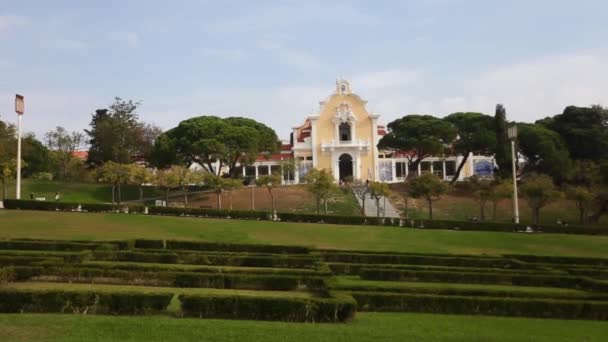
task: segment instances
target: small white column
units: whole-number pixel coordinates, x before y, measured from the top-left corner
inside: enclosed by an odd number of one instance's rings
[[[269,165],[267,166],[268,174],[269,175],[271,175],[271,165]]]
[[[311,125],[311,144],[312,148],[313,166],[315,168],[317,167],[318,161],[317,154],[317,150],[319,146],[317,146],[318,142],[317,141],[317,123],[318,117],[310,117]]]
[[[421,174],[421,163],[422,162],[418,163],[417,176],[420,176]]]
[[[243,165],[242,170],[243,178],[247,177],[246,176],[246,167],[247,166]]]
[[[299,166],[297,162],[296,163],[294,169],[294,180],[295,184],[299,184]]]
[[[442,177],[445,181],[446,177],[446,164],[445,160],[443,160],[442,165]]]
[[[434,174],[434,163],[432,160],[430,163],[430,170],[431,174]]]
[[[257,164],[255,167],[255,178],[257,181],[259,173]]]
[[[405,178],[407,179],[409,172],[409,162],[407,159],[405,162]]]
[[[395,180],[396,176],[396,165],[394,157],[391,161],[392,163],[392,167],[391,180],[390,180],[391,182]]]

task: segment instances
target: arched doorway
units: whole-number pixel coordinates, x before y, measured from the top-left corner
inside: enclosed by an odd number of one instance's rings
[[[339,178],[340,180],[344,180],[345,178],[350,176],[352,179],[353,173],[353,162],[352,157],[348,154],[344,153],[346,154],[342,154],[339,158]]]

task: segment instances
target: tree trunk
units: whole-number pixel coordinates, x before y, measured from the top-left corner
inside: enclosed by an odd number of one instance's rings
[[[361,208],[362,216],[366,217],[364,216],[366,216],[365,211],[365,206],[366,196],[364,195],[362,199],[362,210]]]
[[[598,223],[598,222],[600,218],[608,209],[608,200],[601,200],[598,210],[588,217],[590,223]]]
[[[321,214],[320,213],[320,205],[321,199],[319,198],[317,198],[317,215]]]
[[[2,199],[5,200],[6,198],[6,182],[3,178],[2,183],[3,190],[2,195]]]
[[[433,215],[432,200],[430,199],[426,200],[428,201],[429,213],[429,219],[431,220],[433,219]]]
[[[484,221],[485,219],[485,202],[481,201],[480,202],[480,221]]]
[[[408,197],[406,196],[404,196],[404,200],[405,208],[404,217],[405,219],[409,219],[409,204]]]
[[[462,169],[466,163],[467,160],[470,153],[470,151],[467,151],[456,170],[454,175],[450,183],[451,184],[455,183],[459,177],[460,174]]]
[[[117,186],[118,192],[118,204],[120,205],[122,200],[121,195],[121,185],[119,182]]]
[[[169,192],[170,190],[168,186],[165,190],[165,206],[168,206],[169,200]]]
[[[380,217],[380,205],[379,207],[380,198],[378,197],[376,197],[377,213],[377,217]]]
[[[184,207],[187,208],[188,206],[188,187],[186,186],[182,189],[184,193]]]
[[[328,213],[328,209],[327,200],[328,199],[324,198],[324,211],[326,216]]]
[[[276,214],[275,205],[275,199],[271,191],[270,193],[272,205],[272,216],[274,220],[275,216],[275,212]]]
[[[140,185],[139,190],[139,197],[140,201],[143,201],[143,186]]]
[[[539,224],[540,208],[534,208],[533,211],[533,221],[535,225],[537,225]]]
[[[496,217],[497,207],[498,202],[496,201],[493,202],[492,220],[492,221],[496,221]]]
[[[233,210],[232,197],[232,191],[229,191],[229,206],[230,210]]]
[[[217,205],[218,209],[222,209],[221,198],[221,192],[217,192]]]
[[[585,221],[586,211],[584,206],[580,201],[578,205],[579,211],[579,223],[581,224],[585,224]]]
[[[112,195],[112,205],[116,204],[115,203],[115,186],[114,183],[111,187]]]

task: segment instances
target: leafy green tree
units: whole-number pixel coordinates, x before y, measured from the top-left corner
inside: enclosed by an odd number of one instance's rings
[[[580,186],[571,186],[566,188],[566,198],[574,202],[579,210],[579,223],[585,224],[587,220],[587,216],[593,202],[595,196],[590,190],[584,187]]]
[[[82,133],[73,131],[74,132],[69,132],[64,128],[58,125],[55,129],[46,133],[45,138],[46,144],[49,149],[53,151],[54,160],[56,161],[58,170],[56,172],[57,178],[64,180],[68,178],[70,169],[70,166],[76,164],[72,161],[75,159],[74,152],[78,150],[84,141],[84,137]]]
[[[532,210],[533,220],[533,224],[539,224],[540,220],[540,210],[545,206],[559,198],[561,194],[560,192],[556,190],[552,179],[548,175],[540,174],[530,174],[525,179],[525,181],[521,187],[521,193],[527,200],[528,204]]]
[[[271,197],[272,209],[272,214],[274,218],[276,216],[275,201],[275,195],[273,191],[277,188],[281,186],[281,174],[272,173],[274,174],[261,176],[256,180],[256,185],[266,187],[270,197]]]
[[[204,181],[207,186],[216,194],[217,198],[217,208],[222,210],[221,193],[225,190],[226,186],[226,179],[220,176],[216,175],[212,173],[206,173],[204,177]]]
[[[357,198],[361,200],[361,215],[365,217],[365,214],[366,200],[370,192],[369,186],[361,181],[357,180],[358,181],[350,182],[345,183],[350,187]]]
[[[271,153],[277,150],[280,143],[274,131],[270,128],[252,119],[234,117],[225,119],[213,116],[201,116],[182,121],[178,126],[160,135],[155,144],[152,154],[154,164],[162,167],[165,163],[176,161],[187,166],[198,162],[207,172],[219,175],[220,171],[224,166],[228,167],[231,177],[236,177],[236,165],[238,164],[244,167],[253,163],[260,153]]]
[[[476,176],[472,176],[467,179],[466,182],[469,183],[467,188],[471,191],[479,205],[479,220],[483,221],[486,219],[485,212],[485,208],[487,203],[491,198],[492,185],[490,180],[482,179]]]
[[[563,114],[558,114],[551,118],[546,118],[536,122],[558,133],[562,138],[569,151],[572,158],[576,160],[591,160],[597,163],[604,159],[608,159],[608,109],[600,106],[583,107],[569,106],[564,109]]]
[[[524,157],[526,162],[522,173],[536,172],[550,175],[554,181],[560,184],[568,178],[571,167],[568,150],[559,134],[540,125],[532,124],[518,124],[518,145],[520,153]]]
[[[496,107],[494,119],[494,127],[496,139],[495,154],[495,159],[498,169],[499,176],[505,178],[511,175],[511,159],[510,144],[507,133],[507,129],[506,108],[501,104],[497,104]]]
[[[121,204],[122,200],[121,186],[129,182],[130,176],[130,166],[127,164],[122,164],[111,162],[107,162],[102,166],[97,169],[97,178],[99,182],[111,184],[112,194],[112,204],[116,203]],[[118,196],[116,201],[116,197],[115,195],[117,189]]]
[[[12,178],[15,172],[16,168],[16,132],[15,128],[12,124],[8,124],[0,120],[0,175],[2,182],[2,186],[3,192],[2,196],[3,200],[6,199],[6,188],[7,184]]]
[[[307,190],[314,196],[316,203],[317,210],[317,214],[320,214],[320,210],[321,202],[323,202],[325,207],[325,214],[327,214],[327,201],[330,195],[337,189],[332,172],[326,169],[311,169],[304,178],[307,184]]]
[[[164,191],[165,195],[165,202],[168,207],[169,201],[169,194],[171,190],[179,186],[179,180],[178,175],[170,169],[157,169],[154,175],[154,181],[157,187]]]
[[[147,157],[151,152],[153,143],[161,132],[158,127],[141,122],[138,117],[137,110],[141,103],[116,97],[114,102],[106,109],[98,109],[93,115],[90,124],[90,129],[85,131],[89,138],[88,142],[90,146],[87,161],[90,166],[97,166],[109,161],[126,164],[133,162],[136,158]]]
[[[380,182],[370,182],[369,184],[369,188],[371,196],[376,200],[377,213],[377,217],[380,217],[380,199],[390,194],[390,190],[389,189],[388,184]]]
[[[135,164],[129,164],[129,182],[130,184],[138,186],[139,190],[139,200],[143,202],[144,186],[147,184],[151,184],[154,180],[154,174],[148,169],[142,166]]]
[[[494,129],[494,121],[492,117],[481,113],[465,112],[459,112],[447,116],[443,119],[454,125],[458,131],[458,137],[452,146],[454,152],[464,156],[457,168],[454,176],[451,181],[452,185],[459,177],[462,169],[466,163],[470,153],[485,155],[493,155],[496,148],[496,133]]]
[[[22,141],[22,151],[23,161],[27,164],[23,168],[22,173],[24,177],[30,177],[39,173],[43,173],[52,171],[50,152],[39,140],[37,140],[33,134],[26,134]]]
[[[506,181],[494,181],[489,190],[489,199],[492,204],[492,220],[495,221],[497,220],[497,210],[498,204],[502,201],[513,197],[513,184]]]
[[[388,133],[379,140],[378,148],[382,150],[403,151],[407,151],[410,169],[414,171],[418,169],[418,165],[423,159],[432,155],[438,156],[443,154],[447,146],[453,142],[457,134],[456,128],[450,123],[444,120],[428,115],[409,115],[388,124]]]
[[[184,207],[188,208],[188,197],[191,184],[192,185],[198,185],[204,181],[204,174],[199,171],[193,171],[186,167],[181,165],[173,165],[169,170],[177,181],[177,186],[181,188],[184,199]]]
[[[229,178],[225,178],[224,180],[226,193],[227,191],[229,195],[229,210],[233,210],[232,196],[232,192],[243,187],[243,180],[239,178],[233,179]]]
[[[437,201],[448,189],[448,185],[435,175],[430,173],[426,173],[416,178],[410,179],[408,182],[408,191],[410,196],[414,198],[421,198],[426,200],[429,208],[429,219],[433,220],[433,202]]]

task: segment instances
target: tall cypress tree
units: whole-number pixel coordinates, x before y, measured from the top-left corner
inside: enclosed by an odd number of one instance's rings
[[[496,145],[495,158],[498,169],[498,175],[502,177],[510,176],[511,172],[511,161],[509,143],[507,132],[506,110],[502,104],[497,104],[494,119],[496,138]]]

